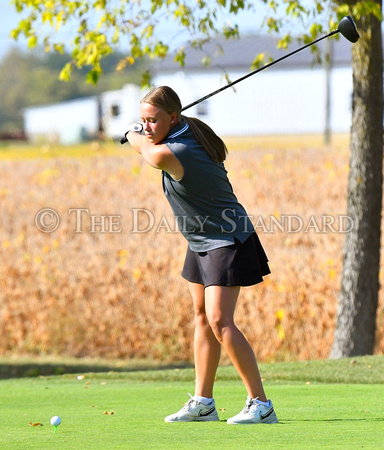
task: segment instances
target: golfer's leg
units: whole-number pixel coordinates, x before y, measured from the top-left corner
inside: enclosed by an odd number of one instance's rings
[[[221,345],[217,340],[213,333],[206,316],[205,307],[205,294],[203,285],[189,282],[189,289],[193,300],[195,316],[194,354],[195,364],[196,380],[195,395],[209,398],[213,398],[213,386],[217,369],[219,363],[221,350]]]
[[[242,379],[249,395],[253,398],[257,397],[262,401],[267,401],[264,391],[259,371],[253,350],[244,336],[234,324],[234,313],[237,300],[240,291],[240,287],[209,286],[205,290],[205,301],[206,313],[211,327],[216,337],[227,352],[231,360]]]

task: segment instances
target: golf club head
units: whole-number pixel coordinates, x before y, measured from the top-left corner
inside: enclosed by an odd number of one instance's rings
[[[360,37],[358,33],[355,25],[352,18],[348,15],[346,16],[340,21],[338,27],[338,31],[348,40],[353,43],[356,43],[359,38]]]

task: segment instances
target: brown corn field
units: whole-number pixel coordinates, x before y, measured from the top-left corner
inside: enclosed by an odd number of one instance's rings
[[[132,359],[147,358],[165,362],[193,361],[193,310],[186,282],[180,275],[186,250],[186,242],[176,229],[171,211],[162,191],[160,172],[148,166],[128,147],[127,152],[90,157],[60,157],[25,159],[3,159],[0,163],[0,193],[1,209],[0,232],[1,261],[0,272],[0,355],[51,355]],[[255,137],[250,150],[235,150],[227,157],[226,166],[235,193],[250,215],[269,258],[272,273],[259,285],[242,289],[236,314],[237,324],[249,340],[260,362],[327,358],[331,348],[341,276],[344,231],[351,225],[345,217],[349,154],[348,145],[341,148],[314,146],[289,149],[259,146]],[[381,290],[377,322],[376,354],[384,353],[384,304]],[[56,231],[46,232],[57,220],[52,211],[38,213],[44,208],[50,208],[58,214],[60,222]]]

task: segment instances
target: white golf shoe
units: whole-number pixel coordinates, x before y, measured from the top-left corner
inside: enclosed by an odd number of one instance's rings
[[[241,412],[235,416],[227,420],[228,424],[268,424],[279,423],[271,401],[268,400],[269,405],[267,406],[257,401],[257,398],[253,399],[248,396],[245,406]]]
[[[206,405],[200,402],[193,397],[189,394],[191,398],[189,400],[185,406],[181,410],[174,414],[170,415],[165,418],[165,422],[187,422],[198,421],[202,422],[211,421],[220,421],[215,407],[214,399],[210,404]]]

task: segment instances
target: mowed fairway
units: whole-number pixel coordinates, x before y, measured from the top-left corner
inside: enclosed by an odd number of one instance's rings
[[[384,384],[380,384],[382,357],[373,358],[336,362],[319,362],[270,365],[262,365],[262,372],[272,375],[275,370],[291,379],[284,382],[278,378],[264,383],[268,396],[273,399],[280,423],[276,425],[236,426],[227,425],[225,420],[242,410],[245,399],[244,388],[231,367],[220,367],[215,392],[216,403],[221,421],[214,423],[196,423],[168,424],[163,421],[165,416],[180,409],[188,397],[187,392],[193,392],[193,369],[134,372],[86,373],[78,379],[78,374],[0,381],[1,408],[0,413],[1,432],[0,448],[80,448],[84,449],[137,448],[327,448],[382,448],[384,444]],[[357,380],[361,371],[363,381],[368,370],[374,384],[342,383],[322,383],[312,380],[321,378],[321,373],[314,375],[316,369],[323,369],[327,378],[334,369],[336,374],[335,380]],[[48,420],[54,415],[59,415],[63,421],[55,433]],[[299,381],[294,381],[295,373],[300,373]],[[30,422],[44,424],[31,427]],[[339,364],[342,372],[336,370]],[[301,381],[306,378],[313,381]]]

